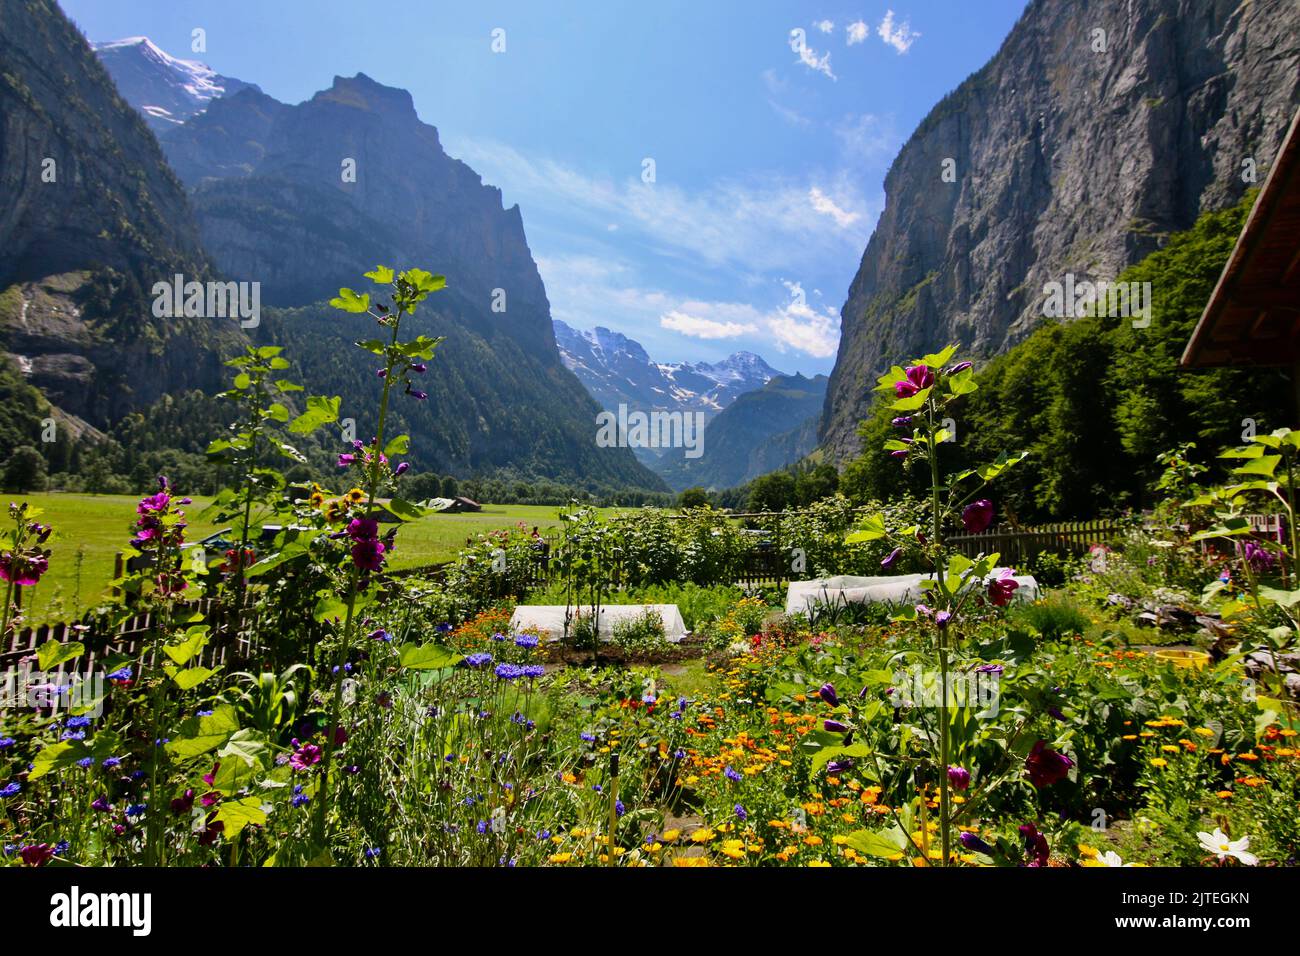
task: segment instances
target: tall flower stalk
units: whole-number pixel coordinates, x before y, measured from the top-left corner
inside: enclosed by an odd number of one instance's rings
[[[346,468],[360,468],[364,480],[365,506],[361,517],[351,520],[346,533],[351,542],[341,637],[332,671],[333,687],[321,766],[321,797],[317,802],[313,837],[319,847],[325,844],[334,752],[340,744],[339,725],[346,663],[356,634],[358,598],[371,584],[371,573],[380,569],[388,546],[379,539],[377,521],[371,517],[382,483],[403,470],[390,468],[389,456],[405,453],[409,439],[404,434],[384,444],[392,391],[400,382],[406,395],[415,400],[427,400],[427,393],[413,386],[412,376],[423,374],[441,340],[420,335],[404,343],[400,338],[402,320],[413,313],[428,295],[445,287],[445,277],[415,268],[395,275],[390,267],[380,266],[364,275],[377,286],[388,288],[389,305],[377,301],[372,307],[370,295],[343,288],[329,304],[345,312],[370,315],[388,333],[387,338],[358,342],[358,347],[385,360],[377,373],[382,383],[376,432],[370,444],[354,443],[354,451],[339,455],[339,464]],[[394,498],[387,507],[399,518],[419,516],[414,507]]]
[[[969,783],[969,774],[962,768],[952,766],[950,679],[953,649],[959,642],[959,615],[980,590],[976,585],[987,580],[987,598],[993,604],[1006,605],[1017,585],[1007,574],[991,577],[999,556],[995,553],[971,559],[946,547],[945,532],[959,517],[966,531],[977,534],[992,524],[993,504],[977,495],[1007,468],[1026,457],[1000,455],[997,461],[944,478],[940,466],[940,447],[953,438],[946,425],[949,405],[977,389],[970,361],[946,367],[957,350],[953,345],[938,353],[925,356],[905,368],[897,366],[879,380],[877,391],[895,394],[891,407],[898,414],[892,422],[905,436],[889,440],[884,448],[908,469],[925,462],[930,476],[928,528],[887,529],[882,516],[871,516],[845,540],[850,543],[887,539],[895,548],[882,564],[888,570],[904,550],[920,548],[933,576],[921,583],[926,602],[906,611],[904,617],[926,620],[932,629],[940,683],[938,766],[933,769],[940,795],[939,824],[943,866],[952,860],[953,782]]]

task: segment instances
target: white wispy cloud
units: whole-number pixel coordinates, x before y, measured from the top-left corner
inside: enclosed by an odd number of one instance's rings
[[[792,125],[802,127],[807,127],[812,125],[812,120],[793,109],[784,106],[773,99],[769,99],[768,104],[783,120]]]
[[[814,210],[822,214],[830,216],[842,229],[851,225],[861,217],[859,213],[847,211],[839,206],[819,188],[814,186],[809,189],[809,199]]]
[[[864,113],[846,115],[832,126],[832,130],[840,144],[845,161],[859,166],[889,161],[897,152],[902,143],[894,125],[893,117]]]
[[[710,340],[735,338],[756,332],[758,327],[752,324],[729,321],[720,321],[682,310],[674,309],[661,316],[659,324],[663,328],[678,332],[689,337]]]
[[[858,21],[851,23],[846,27],[846,43],[850,46],[862,43],[866,40],[869,35],[870,29],[867,23],[859,19]]]
[[[801,28],[793,28],[789,36],[791,49],[798,55],[798,61],[808,68],[825,76],[832,80],[837,79],[831,67],[829,52],[819,55],[807,42],[805,31]]]
[[[759,305],[748,302],[711,300],[676,295],[662,290],[645,288],[635,281],[634,270],[612,257],[575,255],[537,258],[551,300],[553,316],[579,329],[612,324],[645,343],[652,328],[703,341],[722,341],[751,336],[757,349],[769,345],[784,353],[792,352],[823,359],[833,356],[838,345],[839,321],[834,308],[808,306],[800,283],[782,280],[789,298]],[[673,355],[670,339],[659,342]]]
[[[449,150],[483,173],[487,181],[506,185],[507,202],[521,201],[526,209],[539,208],[592,231],[604,231],[611,222],[620,224],[619,235],[633,237],[651,246],[655,253],[674,257],[693,266],[728,267],[760,272],[785,269],[811,270],[831,258],[861,255],[879,207],[879,197],[868,203],[859,178],[849,168],[809,177],[761,176],[716,182],[691,190],[677,186],[667,179],[663,162],[659,166],[659,181],[651,185],[641,182],[639,165],[620,180],[588,175],[555,160],[525,157],[510,146],[488,141],[466,140],[449,144]],[[816,187],[844,216],[828,218],[829,210],[815,208],[810,191]]]
[[[833,32],[835,26],[832,20],[824,19],[814,23],[814,26],[821,32],[825,34],[829,34]]]
[[[893,47],[900,55],[905,54],[913,43],[921,34],[912,30],[909,22],[905,21],[895,25],[895,12],[890,8],[877,28],[877,33],[886,44]]]

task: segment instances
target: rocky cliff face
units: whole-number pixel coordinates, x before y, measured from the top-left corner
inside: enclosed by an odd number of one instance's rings
[[[204,321],[159,322],[151,317],[146,293],[153,283],[176,272],[203,279],[209,269],[183,187],[168,168],[155,138],[123,99],[81,35],[51,0],[8,0],[0,8],[0,218],[0,340],[17,367],[62,411],[101,426],[172,388],[207,387],[219,381],[221,343],[238,329],[218,329]]]
[[[842,337],[822,416],[820,444],[839,462],[859,452],[856,425],[868,413],[876,378],[892,364],[957,341],[965,353],[984,356],[1004,351],[1043,319],[1044,285],[1072,273],[1079,280],[1109,279],[1162,244],[1167,233],[1188,228],[1200,212],[1232,204],[1253,184],[1242,176],[1250,160],[1261,183],[1300,101],[1300,5],[1291,0],[1033,0],[994,58],[935,107],[904,146],[885,179],[886,205],[842,309]]]

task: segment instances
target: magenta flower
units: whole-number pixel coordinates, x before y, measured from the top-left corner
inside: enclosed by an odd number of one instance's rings
[[[987,593],[989,601],[998,607],[1006,607],[1010,602],[1015,592],[1020,586],[1018,582],[1014,580],[1014,570],[1005,568],[1000,571],[998,576],[989,580]]]
[[[296,748],[289,761],[291,767],[296,770],[305,770],[320,761],[322,756],[321,748],[313,744],[303,744],[295,737],[290,743]]]
[[[1046,742],[1040,739],[1035,744],[1026,758],[1025,765],[1026,772],[1032,784],[1039,789],[1055,784],[1066,777],[1074,762],[1067,756],[1057,752],[1047,746]]]
[[[351,554],[354,564],[363,571],[377,571],[382,568],[386,546],[376,538],[356,541],[351,550]]]
[[[980,499],[966,506],[961,515],[961,519],[966,531],[971,534],[978,534],[987,529],[992,523],[994,515],[994,507],[991,501],[984,499]]]
[[[905,372],[906,378],[893,384],[898,398],[908,398],[933,385],[934,381],[934,373],[927,365],[916,365],[908,368]]]
[[[38,583],[42,575],[48,571],[48,559],[43,553],[32,551],[16,553],[5,551],[0,557],[0,579],[21,587],[33,586]]]
[[[949,766],[947,769],[947,774],[950,784],[956,789],[962,791],[968,789],[971,781],[970,773],[965,768],[958,766]]]
[[[403,462],[398,464],[394,470],[394,476],[400,476],[410,469],[409,462]]]
[[[1048,865],[1050,850],[1045,838],[1032,822],[1018,827],[1019,831],[1025,838],[1028,851],[1033,854],[1033,861],[1027,865],[1031,867],[1042,867]]]
[[[973,367],[973,363],[969,361],[963,361],[949,368],[945,373],[949,375],[955,375]]]
[[[352,465],[355,461],[356,455],[349,453],[339,453],[337,461],[337,466],[340,468],[346,468]]]
[[[881,568],[887,570],[892,568],[898,561],[902,553],[902,548],[896,548],[879,563]]]
[[[823,724],[825,731],[832,733],[845,733],[849,729],[846,725],[839,721],[831,719],[826,719]]]
[[[24,845],[19,853],[24,863],[29,866],[37,867],[45,865],[48,861],[54,857],[54,849],[47,843]]]
[[[1258,573],[1268,571],[1274,566],[1276,559],[1272,552],[1253,541],[1246,541],[1242,548],[1242,554],[1244,559],[1254,572]]]
[[[909,415],[904,416],[899,416],[892,419],[891,424],[893,427],[902,428],[909,426],[913,422],[913,417]]]
[[[355,541],[369,540],[378,537],[378,523],[376,519],[364,518],[354,518],[349,523],[347,530],[348,535]]]

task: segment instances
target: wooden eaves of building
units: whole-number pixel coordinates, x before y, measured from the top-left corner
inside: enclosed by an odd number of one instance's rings
[[[1237,366],[1290,368],[1300,410],[1300,132],[1300,115],[1298,111],[1203,313],[1181,358],[1181,368],[1203,368]]]

